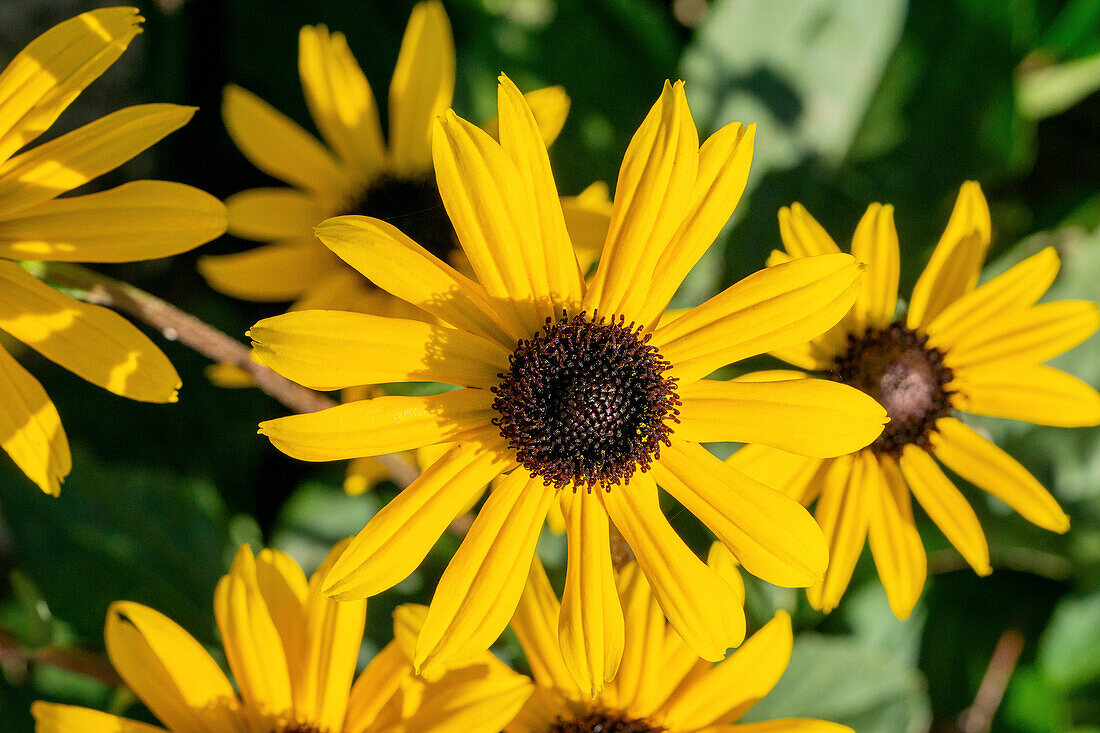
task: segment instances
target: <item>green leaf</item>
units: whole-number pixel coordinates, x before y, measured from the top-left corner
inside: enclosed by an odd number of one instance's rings
[[[1058,604],[1050,623],[1040,641],[1039,657],[1041,665],[1051,680],[1063,688],[1071,689],[1100,678],[1100,592],[1086,597],[1065,598]]]
[[[1100,53],[1093,56],[1060,64],[1047,65],[1027,70],[1017,76],[1017,104],[1022,114],[1029,119],[1038,120],[1058,114],[1070,108],[1100,88]]]

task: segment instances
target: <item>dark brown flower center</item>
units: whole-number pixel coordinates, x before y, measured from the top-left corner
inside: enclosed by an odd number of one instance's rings
[[[307,724],[295,724],[288,727],[284,727],[273,730],[272,733],[325,733],[317,728]]]
[[[906,444],[915,444],[923,448],[929,448],[929,435],[934,430],[936,421],[950,413],[950,393],[946,387],[953,377],[952,370],[943,364],[943,352],[927,346],[927,338],[909,329],[900,320],[885,328],[868,330],[861,336],[849,335],[847,352],[835,360],[834,373],[837,379],[870,395],[887,410],[890,420],[883,432],[870,447],[877,454],[899,455]]]
[[[680,401],[675,392],[675,379],[663,376],[670,365],[649,342],[650,335],[620,320],[590,319],[583,313],[570,317],[564,315],[555,322],[548,318],[542,331],[529,340],[521,340],[510,358],[510,371],[500,375],[502,382],[492,390],[497,395],[493,405],[499,416],[493,421],[527,470],[559,488],[571,483],[589,488],[627,483],[636,470],[646,471],[677,423]]]
[[[666,729],[654,725],[645,720],[627,718],[615,711],[603,710],[592,710],[569,720],[559,716],[548,729],[548,733],[660,733]]]
[[[417,178],[401,178],[390,175],[384,175],[375,180],[357,199],[346,207],[346,213],[374,217],[393,225],[445,263],[457,246],[457,236],[445,209],[434,176],[428,175]]]

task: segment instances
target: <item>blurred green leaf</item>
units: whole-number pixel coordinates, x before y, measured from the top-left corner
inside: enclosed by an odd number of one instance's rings
[[[1021,72],[1017,79],[1017,104],[1022,114],[1029,119],[1038,120],[1061,113],[1100,89],[1100,54],[1085,58],[1059,64],[1045,65]]]
[[[1062,599],[1055,610],[1050,623],[1040,642],[1040,659],[1043,669],[1055,683],[1064,688],[1071,689],[1100,677],[1100,592],[1087,597]]]

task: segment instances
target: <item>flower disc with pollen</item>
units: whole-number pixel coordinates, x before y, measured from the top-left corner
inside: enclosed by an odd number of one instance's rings
[[[446,262],[457,247],[457,240],[454,228],[447,214],[437,185],[432,173],[414,178],[404,178],[391,175],[380,176],[347,207],[347,213],[377,218],[395,226],[434,255]]]
[[[559,489],[571,483],[589,488],[596,483],[609,489],[611,485],[627,483],[636,470],[646,471],[672,431],[680,403],[673,378],[662,376],[670,366],[635,325],[624,326],[624,320],[590,319],[583,313],[570,317],[564,315],[554,323],[548,318],[544,329],[532,339],[521,341],[510,357],[510,371],[500,375],[503,381],[492,390],[496,396],[492,406],[499,416],[492,421],[517,455],[517,460],[531,472]]]
[[[861,337],[850,333],[847,351],[835,359],[835,374],[839,380],[868,394],[885,407],[890,419],[883,432],[870,447],[876,454],[899,455],[906,445],[915,444],[926,449],[930,444],[930,436],[937,420],[950,412],[950,393],[945,386],[954,378],[951,369],[944,365],[942,351],[927,346],[928,337],[919,335],[899,321],[884,328],[867,330]]]
[[[665,728],[651,725],[648,721],[644,720],[627,718],[617,711],[597,709],[585,712],[572,719],[558,717],[549,728],[548,733],[661,733]]]

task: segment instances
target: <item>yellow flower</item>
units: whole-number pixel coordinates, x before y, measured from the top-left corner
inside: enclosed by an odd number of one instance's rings
[[[322,572],[336,552],[309,581],[293,559],[278,551],[264,550],[255,559],[247,546],[241,546],[230,572],[219,581],[213,603],[229,666],[235,678],[239,695],[209,653],[181,627],[151,608],[132,602],[118,602],[109,607],[105,635],[108,657],[123,680],[170,732],[202,731],[249,733],[374,733],[409,731],[428,733],[494,733],[514,717],[533,690],[530,680],[513,672],[488,653],[472,657],[429,681],[413,676],[407,641],[423,618],[424,607],[400,607],[394,615],[395,640],[384,647],[352,684],[365,625],[366,602],[337,603],[319,594]],[[37,702],[32,707],[38,733],[153,733],[162,729],[86,708]]]
[[[586,285],[570,242],[543,140],[532,112],[514,84],[502,75],[498,96],[501,142],[450,112],[436,123],[434,160],[441,196],[478,280],[468,279],[384,221],[362,217],[339,217],[318,227],[319,239],[378,286],[451,326],[338,311],[298,311],[262,321],[250,330],[260,359],[291,379],[320,390],[389,382],[431,381],[462,388],[431,396],[386,396],[262,423],[260,431],[289,456],[312,461],[346,459],[450,442],[457,444],[375,515],[329,572],[324,589],[342,599],[366,598],[390,588],[413,572],[457,513],[495,477],[511,472],[494,487],[439,583],[413,660],[421,671],[489,646],[504,629],[520,597],[540,529],[552,502],[559,500],[567,523],[568,569],[560,637],[571,671],[584,686],[597,688],[613,676],[625,642],[609,547],[609,517],[628,542],[670,621],[694,652],[717,661],[745,635],[741,604],[676,535],[658,506],[658,483],[713,530],[749,571],[781,586],[802,587],[821,579],[828,557],[820,529],[798,502],[733,470],[699,444],[713,441],[761,442],[817,456],[841,455],[866,445],[881,432],[886,411],[859,391],[822,379],[744,385],[702,379],[725,364],[765,351],[804,342],[835,324],[850,308],[859,290],[860,265],[840,252],[758,272],[667,324],[655,327],[679,283],[717,236],[743,191],[751,158],[753,131],[734,122],[700,146],[681,83],[668,85],[638,130],[622,163],[607,243],[591,286]]]
[[[74,99],[118,58],[141,29],[142,18],[134,8],[110,8],[86,13],[59,24],[33,41],[0,73],[0,329],[77,375],[116,394],[147,402],[174,402],[180,380],[170,362],[146,336],[114,312],[74,300],[39,281],[19,265],[17,261],[124,262],[162,257],[191,249],[224,233],[226,225],[225,206],[208,194],[182,184],[159,181],[134,181],[103,192],[57,198],[126,162],[188,122],[195,108],[167,104],[146,104],[125,108],[38,146],[23,150],[52,124]],[[40,384],[0,347],[0,444],[24,473],[44,491],[56,496],[71,467],[71,455],[58,413]]]
[[[779,681],[790,659],[793,639],[790,617],[782,610],[729,657],[715,665],[700,660],[672,628],[665,627],[662,611],[638,565],[629,562],[617,575],[617,592],[624,610],[627,645],[616,677],[594,698],[575,684],[555,639],[560,605],[537,558],[511,625],[519,637],[537,686],[518,717],[505,728],[506,733],[581,733],[592,731],[643,733],[692,733],[703,730],[736,733],[851,733],[848,727],[820,720],[792,719],[738,725],[734,724]],[[720,543],[714,543],[707,563],[724,577],[716,582],[725,584],[742,598],[744,590],[733,559]]]
[[[258,168],[291,186],[246,190],[228,198],[230,234],[267,244],[238,254],[203,257],[198,269],[213,288],[231,296],[256,301],[296,301],[294,308],[334,308],[413,318],[422,317],[418,310],[372,287],[317,241],[312,228],[327,218],[341,214],[366,214],[395,224],[438,256],[463,270],[470,269],[459,253],[432,174],[431,122],[451,105],[455,84],[455,51],[449,21],[440,1],[431,0],[415,5],[401,47],[389,92],[389,145],[385,142],[373,92],[341,33],[331,33],[323,26],[303,26],[299,39],[299,72],[308,108],[324,143],[252,94],[234,85],[225,90],[223,111],[226,127],[240,150]],[[549,87],[527,94],[547,143],[557,137],[568,113],[569,99],[561,87]],[[585,197],[568,199],[577,229],[599,231],[601,217]]]
[[[1079,344],[1098,329],[1100,314],[1094,302],[1066,301],[1036,304],[1059,272],[1059,257],[1048,247],[980,287],[975,287],[989,244],[991,231],[988,207],[977,182],[964,183],[947,228],[915,286],[906,313],[896,318],[900,254],[891,205],[872,204],[853,234],[852,255],[868,264],[868,277],[853,309],[837,327],[806,345],[776,352],[776,356],[805,369],[823,371],[872,395],[886,407],[891,419],[881,437],[866,449],[831,461],[797,456],[763,446],[748,446],[732,456],[729,463],[757,478],[781,487],[807,505],[817,499],[816,516],[830,542],[830,563],[824,582],[808,590],[811,604],[827,611],[837,607],[867,538],[895,615],[907,618],[921,593],[926,576],[926,556],[913,520],[910,492],[976,572],[991,573],[987,543],[974,511],[935,461],[1009,505],[1031,522],[1051,531],[1066,532],[1070,522],[1056,501],[1025,468],[954,415],[955,410],[1068,427],[1100,424],[1100,395],[1089,384],[1041,363]],[[797,204],[779,211],[780,229],[786,252],[773,253],[771,264],[840,250],[806,210]]]

